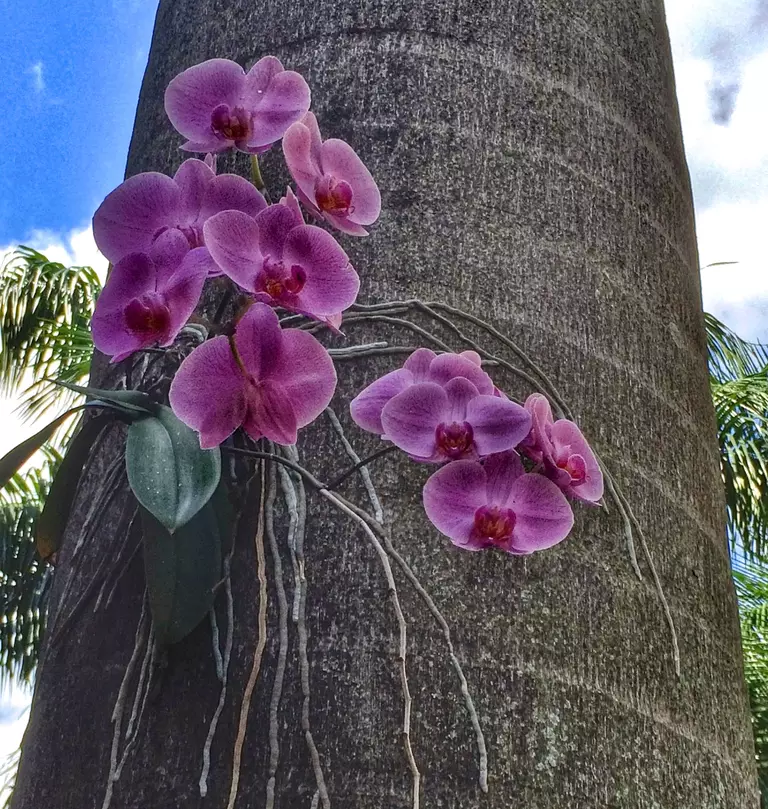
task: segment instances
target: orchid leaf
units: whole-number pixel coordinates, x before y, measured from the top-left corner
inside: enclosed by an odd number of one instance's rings
[[[195,516],[173,534],[146,509],[141,508],[146,582],[156,638],[161,645],[177,643],[189,634],[200,622],[212,607],[215,597],[215,589],[221,577],[222,535],[218,508],[220,497],[218,491],[198,512]]]
[[[90,397],[89,405],[102,404],[123,410],[139,414],[154,415],[159,405],[146,393],[138,390],[114,390],[98,389],[80,386],[61,381],[56,381],[57,384],[74,392]]]
[[[168,407],[158,405],[155,414],[134,422],[129,426],[126,448],[126,466],[129,483],[140,504],[156,518],[171,534],[189,522],[208,501],[218,485],[221,472],[221,458],[219,448],[204,450],[200,448],[198,434],[180,421]]]

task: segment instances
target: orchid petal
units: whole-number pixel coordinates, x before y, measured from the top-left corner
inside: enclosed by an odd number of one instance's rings
[[[287,237],[296,227],[293,213],[286,206],[274,205],[264,210],[256,219],[260,252],[265,256],[278,260],[283,258],[284,247]]]
[[[253,121],[253,131],[248,140],[248,148],[258,148],[270,145],[284,136],[288,128],[304,116],[310,105],[310,90],[304,78],[294,71],[284,71],[274,75],[260,97],[258,104],[254,108]]]
[[[295,443],[297,438],[297,420],[291,400],[287,393],[276,383],[267,380],[256,386],[247,386],[248,398],[248,409],[243,428],[254,440],[264,437],[281,445],[290,445]]]
[[[155,265],[157,276],[157,285],[159,289],[177,269],[190,249],[188,241],[182,232],[175,228],[170,228],[162,233],[153,243],[147,252]]]
[[[108,195],[97,210],[93,218],[93,228],[94,238],[100,251],[113,263],[132,252],[147,252],[158,231],[165,226],[173,224],[181,203],[181,192],[172,178],[155,172],[148,172],[129,178]]]
[[[170,81],[165,93],[165,108],[172,125],[193,143],[184,146],[206,146],[193,151],[218,151],[222,148],[227,148],[229,144],[211,136],[211,117],[214,109],[223,104],[233,108],[239,100],[245,83],[245,75],[243,69],[233,61],[222,59],[212,59],[189,68]]]
[[[582,456],[585,467],[585,478],[582,483],[568,487],[567,492],[576,498],[589,502],[598,502],[603,495],[604,489],[603,476],[597,458],[577,425],[569,420],[561,419],[553,423],[550,431],[550,435],[556,454],[560,448],[567,447],[570,454]]]
[[[323,172],[334,176],[340,180],[346,181],[353,188],[353,208],[348,217],[349,221],[358,225],[369,225],[376,221],[381,211],[381,198],[377,184],[367,168],[351,146],[344,141],[337,139],[329,139],[322,144],[321,157]]]
[[[507,508],[512,495],[513,485],[518,478],[523,475],[525,471],[519,455],[513,450],[506,451],[489,455],[484,461],[484,466],[487,477],[487,504],[502,508]]]
[[[251,376],[258,380],[269,376],[274,365],[280,361],[281,344],[285,333],[281,331],[279,320],[273,309],[263,303],[254,303],[237,324],[234,340],[244,367]]]
[[[518,478],[513,485],[509,506],[516,515],[515,527],[509,549],[512,553],[527,554],[554,546],[566,538],[573,525],[574,519],[570,505],[560,489],[551,481],[542,475],[530,473]]]
[[[197,248],[187,253],[177,270],[170,278],[162,291],[166,299],[170,312],[171,317],[168,332],[161,344],[170,345],[193,313],[199,301],[204,283],[208,275],[211,262],[210,257],[206,248]]]
[[[312,159],[312,133],[306,122],[312,114],[308,113],[303,121],[292,124],[283,136],[282,147],[287,167],[298,187],[297,192],[307,207],[320,214],[315,202],[314,189],[315,179],[322,175],[322,169],[319,163]]]
[[[442,387],[430,382],[412,385],[389,401],[383,408],[381,419],[385,434],[397,446],[413,456],[428,459],[434,454],[436,442],[435,433],[439,424],[446,421],[450,413],[448,396]]]
[[[207,341],[195,349],[181,364],[170,387],[169,398],[172,409],[179,419],[200,433],[201,448],[217,446],[241,425],[246,414],[245,381],[232,353],[228,338],[223,335]]]
[[[291,230],[283,248],[283,259],[286,267],[299,266],[306,272],[305,284],[299,295],[299,307],[317,316],[332,315],[344,310],[355,302],[360,284],[359,278],[344,251],[329,233],[315,226],[302,225]],[[293,219],[287,208],[273,205],[273,210],[283,211]]]
[[[431,364],[437,356],[435,352],[426,348],[419,348],[411,354],[405,362],[403,367],[413,373],[413,382],[433,381],[440,382],[429,377],[429,371]]]
[[[191,158],[182,163],[173,178],[180,191],[180,203],[178,211],[178,224],[189,225],[195,222],[198,218],[202,204],[207,188],[215,177],[213,170],[203,161]]]
[[[268,206],[261,193],[249,182],[245,178],[232,174],[223,174],[212,179],[207,188],[201,203],[198,221],[202,223],[210,217],[222,211],[233,210],[240,211],[254,218]]]
[[[211,217],[206,221],[203,230],[206,245],[214,261],[227,275],[244,289],[251,292],[255,291],[255,278],[262,268],[263,258],[259,246],[259,229],[254,219],[243,212],[231,210],[222,212]]]
[[[357,425],[363,429],[379,435],[384,435],[384,429],[381,422],[382,410],[386,403],[414,383],[414,376],[408,369],[402,368],[391,372],[376,380],[365,388],[350,404],[350,414]]]
[[[464,377],[474,384],[480,394],[489,394],[493,393],[493,383],[487,373],[469,359],[453,353],[445,353],[435,357],[429,367],[426,379],[441,385],[445,385],[450,380],[457,377]]]
[[[483,547],[473,542],[475,512],[486,504],[486,474],[479,462],[462,460],[452,462],[442,467],[429,478],[423,489],[423,503],[427,516],[439,531],[448,537],[456,544],[469,550],[479,550]]]
[[[279,382],[292,404],[298,428],[303,427],[315,420],[329,404],[335,392],[337,380],[334,364],[328,352],[314,336],[303,331],[292,329],[282,330],[282,345],[279,357],[272,367],[270,375]]]
[[[473,429],[475,446],[479,455],[483,456],[512,449],[520,443],[529,433],[531,426],[531,416],[522,406],[509,400],[502,399],[492,395],[478,395],[468,403],[466,420],[471,424]]]

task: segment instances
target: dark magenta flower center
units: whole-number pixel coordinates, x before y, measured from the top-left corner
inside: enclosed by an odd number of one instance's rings
[[[288,269],[282,261],[266,258],[264,261],[262,271],[256,279],[256,291],[264,293],[277,302],[283,299],[291,298],[299,294],[306,284],[306,272],[300,265],[293,265]]]
[[[224,103],[214,109],[211,116],[211,126],[214,133],[221,138],[238,141],[247,139],[250,132],[250,116],[240,107],[231,108]]]
[[[353,211],[352,202],[352,188],[346,181],[338,180],[331,175],[325,175],[315,181],[315,198],[319,209],[323,212],[338,216],[347,216]]]
[[[450,424],[440,423],[436,429],[436,441],[437,447],[441,454],[452,460],[460,459],[469,453],[473,445],[473,430],[471,425],[466,422],[460,423],[454,422]]]
[[[578,485],[583,483],[586,479],[586,464],[585,460],[581,455],[575,454],[571,454],[564,457],[559,458],[557,462],[557,467],[567,473],[570,478],[570,485]]]
[[[168,332],[170,325],[170,311],[162,295],[155,293],[148,293],[130,301],[125,309],[125,320],[128,330],[134,334],[146,337],[153,335],[161,336]]]
[[[178,228],[185,237],[187,239],[190,249],[193,249],[204,246],[204,240],[202,228],[195,225],[188,225],[186,226],[181,226]]]
[[[494,506],[484,506],[475,511],[474,522],[474,531],[477,536],[488,543],[500,543],[508,541],[512,535],[516,520],[516,515],[511,509]]]

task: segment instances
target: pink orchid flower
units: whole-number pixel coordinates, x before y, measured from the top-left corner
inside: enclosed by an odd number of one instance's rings
[[[604,488],[603,476],[598,462],[591,448],[576,424],[566,419],[554,420],[550,404],[546,397],[540,394],[531,394],[525,402],[525,407],[532,417],[532,426],[530,434],[521,446],[521,450],[536,464],[540,464],[542,473],[551,479],[567,494],[584,501],[593,503],[602,499]]]
[[[262,195],[244,178],[230,174],[216,176],[212,168],[203,161],[191,158],[182,164],[173,178],[154,172],[143,173],[129,178],[108,195],[96,212],[93,219],[94,238],[101,251],[113,264],[129,253],[148,252],[157,238],[171,229],[182,233],[188,242],[188,249],[205,247],[203,225],[209,217],[224,210],[238,210],[254,217],[268,206]],[[209,271],[211,275],[221,274],[220,270],[210,258]]]
[[[492,395],[494,393],[481,394],[476,386],[466,377],[454,377],[442,385],[432,382],[422,382],[411,385],[388,401],[381,411],[381,421],[386,437],[416,460],[440,463],[466,458],[477,458],[514,448],[530,432],[531,416],[520,404]]]
[[[252,439],[264,437],[283,445],[295,444],[298,429],[312,422],[330,402],[336,388],[336,373],[331,359],[324,347],[311,334],[295,329],[282,330],[275,312],[265,304],[255,303],[238,323],[234,337],[219,336],[209,340],[194,350],[182,363],[170,388],[170,404],[177,416],[186,424],[199,432],[201,448],[215,447],[241,426]]]
[[[347,234],[364,236],[368,234],[363,226],[373,224],[380,214],[381,200],[378,186],[370,173],[353,149],[344,141],[337,139],[322,140],[315,115],[307,113],[301,121],[293,124],[283,137],[283,149],[286,163],[297,185],[297,194],[309,211],[319,218],[324,218],[338,229]]]
[[[174,78],[165,91],[165,108],[171,122],[178,132],[189,140],[180,147],[187,151],[216,153],[234,148],[247,153],[262,153],[284,135],[289,126],[303,117],[310,107],[310,90],[305,80],[296,72],[286,71],[275,56],[267,56],[258,61],[247,74],[236,62],[224,59],[213,59],[191,67]]]
[[[464,460],[447,464],[429,478],[423,489],[423,502],[429,520],[457,546],[472,551],[494,548],[516,555],[528,554],[554,546],[567,537],[575,521],[570,505],[560,489],[550,480],[539,474],[525,473],[520,459],[514,451],[490,455],[483,463]]]
[[[294,211],[290,206],[277,204],[270,207],[254,218],[238,211],[226,211],[209,218],[204,227],[205,241],[216,263],[231,279],[262,302],[320,319],[336,315],[354,303],[359,289],[359,279],[346,254],[331,235],[318,227],[297,224]]]
[[[156,240],[149,253],[130,253],[115,264],[96,303],[91,325],[95,347],[104,353],[113,356],[112,362],[119,361],[136,351],[157,344],[169,346],[196,308],[208,270],[209,256],[204,248],[189,249],[188,242],[178,230],[170,230]]]
[[[480,367],[480,357],[475,352],[449,353],[438,355],[426,348],[420,348],[413,352],[405,362],[403,368],[388,373],[367,386],[350,404],[350,410],[353,420],[363,429],[384,437],[385,432],[381,418],[383,408],[389,401],[412,385],[422,382],[432,382],[442,386],[454,378],[460,377],[470,380],[481,394],[492,394],[495,388],[490,377]]]

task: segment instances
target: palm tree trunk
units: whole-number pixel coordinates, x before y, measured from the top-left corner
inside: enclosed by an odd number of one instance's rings
[[[562,0],[383,0],[161,1],[126,172],[174,170],[184,156],[163,111],[163,89],[177,72],[208,57],[226,56],[248,64],[270,52],[307,77],[324,134],[348,139],[363,156],[382,186],[384,214],[370,238],[345,242],[363,279],[363,300],[417,298],[447,302],[486,319],[524,346],[553,379],[620,482],[647,537],[678,635],[681,676],[675,674],[670,628],[646,558],[638,549],[642,581],[633,573],[618,509],[580,509],[573,538],[556,550],[525,559],[457,552],[427,526],[419,502],[424,469],[387,457],[372,472],[398,547],[428,588],[452,628],[488,748],[489,794],[479,791],[477,743],[440,628],[399,572],[395,573],[408,631],[407,666],[413,705],[411,740],[424,807],[744,809],[758,804],[735,599],[730,578],[713,414],[708,388],[692,202],[675,97],[671,57],[661,0],[579,3]],[[283,517],[277,522],[282,573],[259,526],[260,483],[255,481],[232,561],[234,636],[223,708],[213,740],[205,799],[199,789],[207,734],[221,696],[208,621],[162,659],[149,660],[142,611],[143,577],[135,534],[125,529],[132,509],[122,481],[105,504],[110,460],[121,446],[118,432],[104,442],[84,480],[57,572],[53,628],[40,670],[13,808],[102,806],[114,740],[110,719],[139,634],[118,731],[117,760],[135,735],[110,801],[113,808],[228,806],[239,727],[247,729],[240,759],[237,807],[273,806],[372,809],[412,806],[412,770],[403,751],[398,629],[378,555],[355,523],[309,494],[306,552],[309,712],[303,717],[301,633],[292,613],[294,579]],[[340,444],[325,421],[309,430],[300,447],[306,465],[327,478],[345,464]],[[380,360],[342,365],[336,411],[386,365]],[[239,716],[259,641],[259,608],[266,613],[268,641],[244,726]],[[280,625],[287,633],[284,686],[277,718],[269,718],[276,672],[281,664]],[[126,737],[144,659],[153,682]],[[257,549],[265,543],[268,602],[259,599]],[[220,649],[226,647],[227,600],[223,585],[217,602]],[[394,332],[390,323],[349,333],[354,340]],[[344,422],[363,454],[377,446]],[[274,189],[283,180],[273,159],[264,168]],[[107,385],[115,371],[99,363],[93,374]],[[274,783],[269,783],[275,741],[281,746]],[[392,342],[413,344],[414,337],[397,333]]]

